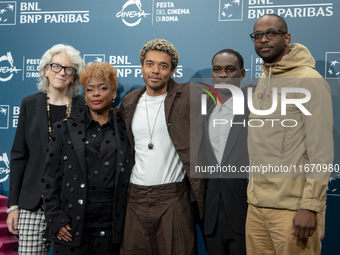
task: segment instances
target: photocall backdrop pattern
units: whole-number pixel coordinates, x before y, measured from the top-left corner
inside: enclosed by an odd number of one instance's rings
[[[199,0],[174,0],[169,2],[154,0],[120,0],[116,1],[102,0],[79,0],[71,1],[61,0],[57,1],[0,1],[0,150],[0,176],[1,194],[9,195],[10,152],[16,129],[22,98],[37,92],[37,82],[39,61],[44,52],[57,43],[69,44],[80,51],[85,63],[105,61],[117,67],[119,79],[118,97],[115,104],[119,105],[122,98],[133,89],[143,86],[138,53],[145,43],[156,38],[163,38],[173,43],[180,54],[180,60],[173,77],[178,82],[188,82],[190,78],[211,77],[211,58],[218,51],[225,48],[231,48],[240,52],[245,59],[246,78],[257,79],[261,74],[261,59],[256,55],[253,44],[249,36],[257,18],[267,13],[275,13],[285,18],[292,37],[292,43],[298,42],[308,47],[316,61],[316,68],[331,86],[334,112],[334,133],[335,155],[334,164],[340,164],[340,115],[338,111],[340,107],[340,39],[337,27],[340,22],[340,1],[334,0],[218,0],[211,1]],[[338,215],[340,208],[340,173],[330,178],[327,204],[326,235],[323,245],[323,254],[336,254],[337,247],[336,243],[339,238],[338,230],[340,226]]]

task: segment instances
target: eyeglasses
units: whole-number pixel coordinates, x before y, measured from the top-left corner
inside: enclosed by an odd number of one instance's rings
[[[55,63],[51,63],[50,66],[52,71],[56,73],[59,73],[63,68],[66,75],[70,75],[70,76],[75,74],[76,73],[76,69],[72,67],[67,66],[63,66]]]
[[[273,40],[278,37],[279,34],[286,34],[288,33],[284,31],[279,29],[269,29],[264,32],[255,32],[249,35],[251,36],[252,41],[257,42],[261,41],[263,37],[264,34],[268,40]]]

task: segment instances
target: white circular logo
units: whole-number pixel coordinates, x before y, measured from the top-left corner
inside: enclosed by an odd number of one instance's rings
[[[13,72],[18,73],[16,72],[21,71],[21,69],[17,69],[13,64],[13,62],[14,62],[12,57],[11,52],[7,52],[7,55],[4,55],[0,57],[0,75],[2,74],[6,74],[3,76],[8,76],[4,78],[0,77],[0,81],[5,82],[9,80],[13,77]],[[9,64],[10,65],[6,64],[7,61]]]
[[[123,6],[121,11],[116,14],[116,17],[119,18],[121,17],[124,24],[130,27],[131,27],[138,25],[141,21],[143,16],[145,19],[147,15],[150,15],[150,13],[146,13],[140,8],[142,7],[141,0],[128,0]],[[135,5],[137,6],[139,11],[125,11],[126,8],[131,5]],[[138,18],[137,21],[133,22],[129,22],[126,20],[135,18],[137,17]]]

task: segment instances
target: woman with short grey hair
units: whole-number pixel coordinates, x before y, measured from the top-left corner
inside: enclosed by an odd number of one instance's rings
[[[19,236],[19,254],[24,254],[47,255],[50,245],[44,237],[46,226],[45,218],[42,205],[42,188],[41,181],[45,160],[48,143],[52,136],[52,127],[54,123],[70,116],[78,113],[85,109],[85,101],[83,96],[78,95],[80,90],[79,85],[79,73],[82,69],[84,64],[79,52],[71,46],[61,44],[57,44],[43,54],[40,63],[40,74],[38,86],[39,93],[25,97],[22,101],[17,129],[12,148],[11,153],[10,194],[9,192],[7,225],[10,232]]]

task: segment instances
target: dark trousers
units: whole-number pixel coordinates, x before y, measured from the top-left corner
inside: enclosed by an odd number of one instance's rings
[[[112,236],[108,230],[104,230],[106,236],[101,236],[103,229],[94,229],[85,229],[82,234],[82,241],[80,247],[76,247],[68,245],[53,243],[53,254],[68,255],[88,255],[97,254],[104,255],[106,254],[119,255],[119,244],[112,244]]]
[[[223,203],[222,199],[220,199],[220,202],[217,222],[214,231],[212,235],[206,236],[206,242],[209,254],[210,255],[246,255],[245,235],[242,235],[235,232],[231,224],[229,219],[228,214]],[[210,217],[207,214],[206,217]]]
[[[57,254],[66,255],[70,254],[77,255],[88,255],[97,254],[104,255],[106,254],[119,255],[119,250],[120,244],[113,244],[112,241],[113,203],[114,191],[106,191],[100,190],[98,191],[92,190],[87,192],[87,198],[85,219],[80,248],[68,245],[53,243],[53,254]]]
[[[129,184],[126,216],[124,233],[121,250],[121,254],[128,255],[193,255],[195,251],[194,242],[194,234],[193,211],[190,201],[187,185],[183,182],[151,186],[144,186]]]

